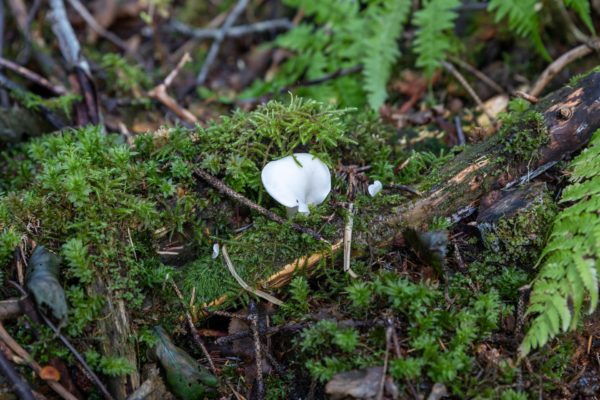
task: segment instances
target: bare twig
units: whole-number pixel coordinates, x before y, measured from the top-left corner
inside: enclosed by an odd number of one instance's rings
[[[163,82],[148,92],[148,96],[159,101],[176,114],[180,118],[184,121],[193,124],[199,123],[199,121],[196,116],[186,109],[180,106],[166,91],[179,72],[184,65],[191,60],[189,53],[185,53],[174,70],[170,72]]]
[[[249,308],[250,326],[252,331],[255,354],[256,380],[256,398],[259,400],[263,400],[265,396],[265,390],[262,367],[262,349],[258,325],[259,318],[256,303],[252,301],[249,304]]]
[[[382,376],[380,381],[378,390],[376,400],[381,400],[383,399],[385,383],[388,366],[390,347],[391,347],[392,331],[393,327],[391,325],[387,325],[385,333],[386,343],[384,358],[384,364],[382,370]]]
[[[455,116],[454,119],[455,126],[459,145],[463,145],[466,144],[466,140],[462,126],[461,120],[459,116]]]
[[[61,52],[67,63],[69,69],[74,73],[70,75],[70,80],[72,85],[76,86],[83,99],[81,104],[76,105],[77,116],[77,120],[80,125],[93,124],[99,124],[101,119],[97,96],[88,62],[83,56],[81,47],[68,18],[63,0],[50,0],[51,11],[48,17],[52,24],[52,30],[57,38]]]
[[[344,247],[343,270],[346,272],[353,278],[358,278],[358,275],[351,269],[350,265],[351,257],[352,235],[353,228],[354,210],[354,204],[350,203],[348,207],[348,213],[346,222],[344,230]]]
[[[212,66],[218,54],[221,45],[225,37],[225,33],[232,26],[249,3],[249,0],[238,0],[238,2],[232,11],[225,20],[220,30],[220,34],[216,37],[211,46],[201,69],[196,80],[196,85],[200,86],[204,84]]]
[[[4,327],[2,323],[0,323],[0,338],[15,354],[26,362],[39,376],[42,368],[38,363],[34,361],[30,354],[21,347],[9,334]],[[49,380],[45,382],[61,397],[65,400],[79,400],[59,383],[55,381]]]
[[[200,348],[206,358],[208,362],[212,372],[217,376],[217,370],[211,356],[196,329],[191,316],[185,305],[185,301],[183,296],[181,292],[175,282],[172,279],[171,281],[173,288],[179,299],[181,304],[185,311],[186,320],[194,341]]]
[[[99,35],[103,37],[108,40],[127,53],[129,53],[130,49],[128,45],[123,40],[113,33],[107,30],[99,24],[91,13],[87,9],[79,0],[68,0],[69,4],[74,8],[81,17],[90,27],[93,30]]]
[[[308,270],[316,265],[324,258],[331,254],[338,252],[343,246],[343,239],[334,244],[327,250],[320,251],[308,256],[301,257],[288,264],[262,282],[263,287],[277,288],[282,286],[289,282],[295,272],[304,269]],[[224,303],[228,298],[227,294],[220,297],[205,305],[205,307],[213,307]]]
[[[168,27],[173,31],[193,38],[198,40],[211,39],[218,39],[222,33],[227,38],[237,38],[256,33],[260,33],[275,30],[289,30],[294,26],[292,22],[287,19],[275,19],[273,20],[262,21],[253,24],[236,26],[224,31],[221,29],[204,29],[191,27],[183,22],[177,21],[171,22]]]
[[[456,64],[460,67],[466,70],[472,74],[476,77],[482,82],[495,91],[499,94],[504,94],[505,90],[499,85],[485,74],[469,64],[457,57],[451,56],[450,58],[452,62]]]
[[[259,289],[253,288],[244,281],[239,275],[236,271],[230,258],[227,251],[227,247],[223,244],[221,251],[227,267],[231,274],[242,288],[247,291],[270,302],[279,306],[283,305],[282,301],[267,293]]]
[[[59,84],[53,84],[42,76],[20,65],[2,57],[0,57],[0,66],[4,67],[26,78],[58,95],[63,95],[68,93],[67,89],[63,86]]]
[[[452,64],[446,61],[442,61],[442,66],[459,81],[459,82],[473,99],[478,106],[486,115],[493,124],[495,124],[496,119],[492,116],[490,112],[486,109],[482,101],[474,90],[464,77]]]
[[[59,328],[40,310],[37,310],[45,323],[61,341],[73,355],[83,368],[88,376],[107,400],[113,400],[112,396],[108,391],[102,382],[82,356],[75,348],[65,336],[61,333]],[[28,293],[17,283],[13,281],[9,282],[24,295]]]
[[[32,390],[28,383],[24,380],[21,377],[17,372],[14,367],[6,357],[2,351],[0,351],[0,371],[7,379],[13,386],[15,392],[21,400],[34,400],[34,397],[32,393]]]
[[[586,56],[590,54],[594,51],[600,50],[600,40],[592,40],[585,44],[576,47],[563,54],[550,64],[542,73],[529,92],[529,95],[536,97],[540,95],[549,82],[569,64],[576,60]]]
[[[538,103],[539,99],[538,97],[534,96],[533,96],[522,91],[515,91],[514,94],[517,97],[519,97],[527,101],[532,104],[534,104]]]
[[[283,218],[251,201],[251,200],[233,190],[224,183],[201,169],[198,168],[194,170],[195,174],[202,179],[225,195],[274,221],[283,224],[288,223]],[[291,223],[291,227],[302,233],[308,234],[318,240],[322,239],[320,234],[309,228],[303,227],[295,223]]]
[[[49,14],[49,18],[52,24],[52,29],[58,40],[60,49],[70,68],[78,67],[80,68],[89,75],[90,71],[89,65],[83,56],[79,42],[73,29],[69,21],[64,3],[62,0],[50,0],[51,11]]]

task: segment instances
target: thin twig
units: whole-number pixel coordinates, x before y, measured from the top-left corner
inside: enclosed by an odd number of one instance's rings
[[[255,354],[256,380],[256,398],[259,400],[263,400],[265,396],[265,390],[262,367],[262,349],[258,325],[259,316],[255,301],[251,301],[249,304],[248,312],[250,319],[250,326],[252,331]]]
[[[459,82],[473,99],[478,106],[480,108],[493,124],[495,124],[496,120],[486,108],[482,101],[474,90],[461,73],[450,63],[446,61],[442,61],[442,66],[459,81]]]
[[[319,251],[309,256],[304,256],[297,259],[286,265],[268,278],[260,283],[263,287],[272,288],[279,288],[291,281],[293,274],[301,269],[309,270],[319,263],[323,259],[340,251],[343,247],[343,240],[340,240],[332,245],[326,250]],[[221,305],[228,299],[228,295],[223,295],[218,298],[203,306],[206,307],[215,307]]]
[[[212,372],[216,375],[218,375],[217,370],[211,356],[206,347],[203,341],[199,335],[196,329],[191,316],[185,305],[185,301],[183,296],[181,292],[175,282],[171,278],[171,283],[179,299],[181,304],[185,311],[186,320],[191,333],[193,338],[195,342],[200,348],[206,358],[208,362]]]
[[[34,396],[33,396],[31,387],[29,385],[17,372],[14,367],[6,357],[2,351],[0,351],[0,371],[7,379],[12,385],[14,390],[18,397],[22,400],[35,400]]]
[[[90,71],[89,65],[82,55],[81,47],[74,31],[69,21],[63,0],[50,0],[51,11],[49,14],[49,18],[52,24],[52,29],[58,40],[60,49],[70,68],[76,67],[80,68],[89,75]]]
[[[163,82],[148,92],[148,96],[159,101],[176,114],[180,118],[184,121],[193,124],[199,123],[199,121],[196,116],[186,109],[180,106],[166,91],[179,72],[184,65],[191,60],[190,54],[186,52],[177,65],[174,70],[170,72]]]
[[[522,91],[515,91],[513,94],[517,97],[519,97],[527,101],[532,104],[536,104],[539,102],[539,98],[531,95]]]
[[[464,61],[457,57],[451,56],[450,58],[452,62],[456,64],[460,67],[466,70],[472,74],[476,77],[482,82],[495,91],[499,94],[503,94],[506,93],[504,89],[494,81],[482,72],[477,69]]]
[[[211,46],[196,80],[196,85],[200,86],[204,84],[212,66],[218,54],[221,45],[225,37],[225,33],[232,26],[248,4],[250,0],[238,0],[238,2],[232,11],[225,20],[220,30],[220,34],[216,37]]]
[[[221,251],[227,267],[230,272],[239,285],[245,290],[274,304],[280,306],[284,305],[282,301],[267,293],[259,289],[253,288],[244,281],[239,275],[236,271],[230,258],[227,251],[227,247],[223,244]]]
[[[388,325],[385,332],[386,344],[384,358],[384,364],[382,370],[382,376],[380,381],[378,390],[376,400],[382,400],[384,392],[385,382],[387,371],[389,358],[389,354],[391,345],[392,331],[392,326]]]
[[[358,278],[358,275],[351,269],[350,265],[351,257],[352,235],[353,228],[354,208],[354,204],[350,203],[348,207],[348,213],[346,222],[344,230],[344,247],[343,268],[344,272],[346,272],[353,278]]]
[[[68,93],[67,89],[63,86],[59,84],[53,84],[42,76],[20,65],[2,57],[0,57],[0,66],[4,67],[26,78],[58,95],[64,95]]]
[[[461,120],[459,116],[455,116],[454,119],[455,126],[459,145],[463,145],[466,144],[466,140],[462,126]]]
[[[98,34],[111,42],[123,50],[127,53],[131,50],[130,49],[126,42],[113,33],[107,30],[98,23],[94,17],[82,3],[78,0],[68,0],[69,3],[89,26],[93,30]]]
[[[559,57],[548,66],[542,73],[529,92],[529,95],[538,97],[551,80],[569,64],[577,60],[590,54],[594,51],[600,50],[600,39],[592,40],[585,44],[576,47],[568,51]]]
[[[287,224],[286,220],[276,214],[253,202],[241,194],[236,192],[221,181],[208,173],[201,169],[197,168],[193,171],[196,175],[218,190],[222,193],[236,201],[263,215],[272,220],[281,224]],[[295,223],[290,223],[292,228],[302,233],[307,234],[318,240],[322,240],[322,236],[320,234],[309,228],[303,227]]]
[[[290,30],[294,25],[289,19],[275,19],[273,20],[262,21],[253,24],[236,26],[224,31],[221,29],[206,29],[190,27],[189,25],[179,21],[173,21],[169,24],[168,28],[173,31],[193,38],[198,40],[211,39],[217,39],[222,34],[227,38],[236,38],[245,36],[256,33],[260,33],[275,30]]]
[[[42,368],[38,363],[34,361],[30,354],[19,345],[9,334],[4,327],[4,326],[0,321],[0,339],[19,357],[24,360],[31,369],[35,371],[39,377]],[[61,397],[65,400],[79,400],[58,382],[49,380],[45,382]]]
[[[92,381],[107,400],[113,400],[112,396],[102,382],[82,356],[75,348],[65,336],[61,333],[59,328],[42,312],[38,309],[39,314],[47,326],[48,326],[67,348],[84,369]],[[24,288],[14,281],[10,281],[11,284],[20,291],[24,295],[28,295]]]

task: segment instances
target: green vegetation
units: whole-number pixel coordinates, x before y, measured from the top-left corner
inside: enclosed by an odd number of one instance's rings
[[[598,162],[600,155],[600,132],[596,132],[588,149],[584,150],[571,164],[570,184],[562,194],[561,203],[570,205],[558,215],[547,243],[540,257],[541,268],[534,282],[528,314],[533,315],[534,319],[521,346],[521,354],[526,355],[531,349],[541,347],[559,333],[577,327],[585,303],[587,302],[586,312],[591,313],[596,309],[598,298],[597,264],[600,257],[600,247],[598,241],[600,233],[600,218],[598,214],[600,207],[600,169]]]

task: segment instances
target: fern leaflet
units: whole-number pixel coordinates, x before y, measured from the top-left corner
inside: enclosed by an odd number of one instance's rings
[[[377,14],[373,16],[371,26],[373,30],[372,35],[365,40],[364,47],[365,51],[362,59],[364,82],[364,88],[367,93],[368,102],[372,109],[377,110],[384,102],[387,96],[386,85],[391,73],[392,68],[400,53],[398,48],[397,41],[401,34],[409,12],[411,4],[410,0],[394,0],[386,2],[382,8],[377,10]]]
[[[544,263],[534,283],[527,315],[536,315],[520,347],[521,356],[527,355],[531,349],[540,347],[561,332],[574,328],[577,324],[584,302],[588,302],[587,313],[593,312],[597,306],[599,295],[597,269],[600,262],[600,171],[600,130],[594,134],[589,148],[583,151],[571,164],[572,174],[569,185],[564,191],[560,202],[574,203],[561,212],[555,222],[547,245],[539,260]]]
[[[447,33],[454,28],[454,22],[458,14],[453,10],[462,4],[459,0],[430,0],[423,3],[423,8],[414,14],[414,23],[418,29],[413,45],[414,50],[417,55],[416,65],[424,69],[427,76],[431,77],[434,71],[439,68],[444,60],[446,55],[452,48],[451,36]]]
[[[586,26],[591,32],[595,34],[595,30],[592,21],[591,16],[590,5],[588,0],[564,0],[564,4],[568,7],[574,10],[579,16]]]
[[[550,60],[550,57],[542,42],[539,30],[539,22],[536,9],[537,0],[491,0],[488,6],[488,10],[495,13],[495,21],[498,22],[507,17],[509,28],[515,32],[519,37],[529,37],[533,42],[535,47],[544,58]]]

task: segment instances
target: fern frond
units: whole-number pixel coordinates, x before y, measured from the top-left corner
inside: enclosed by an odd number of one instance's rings
[[[564,4],[569,8],[573,9],[579,16],[591,33],[595,34],[595,30],[592,22],[591,15],[590,5],[588,0],[564,0]]]
[[[409,13],[411,4],[411,0],[392,0],[385,3],[372,18],[371,25],[373,31],[372,35],[365,40],[364,47],[364,54],[362,59],[364,82],[364,88],[367,93],[368,102],[372,109],[378,110],[387,97],[386,85],[391,73],[392,68],[400,53],[397,42],[402,32]]]
[[[427,76],[431,77],[434,71],[440,67],[448,52],[452,49],[452,45],[450,33],[454,26],[454,22],[457,16],[455,9],[462,3],[458,0],[431,0],[424,2],[422,9],[415,13],[414,18],[414,24],[418,28],[415,39],[413,43],[413,49],[417,56],[416,66],[424,69]]]
[[[520,348],[520,352],[523,357],[532,349],[541,347],[558,334],[574,328],[577,324],[584,302],[588,303],[587,312],[591,313],[596,309],[599,299],[599,294],[597,270],[600,262],[600,180],[600,131],[596,131],[589,145],[571,164],[571,183],[563,192],[561,203],[574,203],[561,212],[555,222],[546,247],[542,253],[540,260],[542,267],[534,283],[527,314],[535,316]]]
[[[490,0],[488,7],[488,11],[495,12],[495,21],[499,23],[502,19],[507,18],[509,28],[516,33],[519,37],[530,38],[533,42],[535,47],[544,58],[550,60],[550,57],[542,42],[539,30],[539,21],[535,7],[538,0]]]

